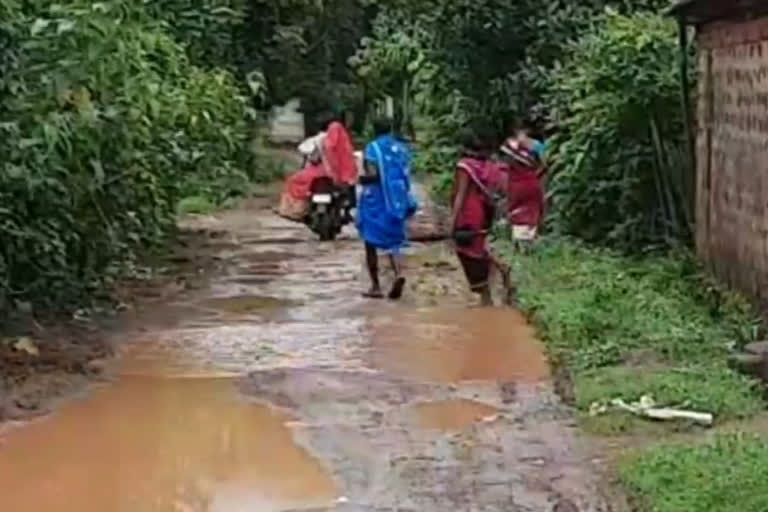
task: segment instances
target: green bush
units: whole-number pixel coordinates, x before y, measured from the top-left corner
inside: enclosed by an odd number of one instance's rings
[[[609,11],[596,20],[594,27],[569,47],[564,65],[553,76],[548,100],[558,111],[562,131],[555,141],[553,177],[550,183],[554,204],[551,221],[560,230],[592,241],[630,248],[688,238],[691,234],[693,175],[686,150],[684,117],[680,96],[680,54],[676,25],[671,19],[655,14],[641,12],[626,17]]]
[[[190,64],[183,49],[146,15],[141,4],[130,0],[95,3],[81,0],[63,4],[2,2],[1,37],[5,48],[0,65],[0,155],[0,292],[7,303],[9,298],[52,304],[74,299],[98,285],[100,276],[117,261],[130,259],[137,248],[158,242],[173,225],[173,215],[178,198],[203,192],[218,200],[244,188],[249,158],[247,147],[248,110],[233,79],[225,72],[203,71]]]

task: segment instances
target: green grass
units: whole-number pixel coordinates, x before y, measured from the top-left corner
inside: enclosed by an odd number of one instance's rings
[[[202,196],[191,196],[183,199],[178,203],[177,210],[180,215],[198,214],[199,215],[211,213],[216,207],[214,203],[207,198]]]
[[[690,444],[660,445],[628,459],[621,470],[621,481],[638,499],[641,509],[656,512],[765,512],[768,508],[768,442],[758,437],[742,434],[719,436],[709,443]]]
[[[765,408],[757,382],[728,368],[725,360],[731,350],[755,339],[761,334],[753,309],[738,295],[726,292],[706,278],[688,253],[629,258],[607,250],[589,248],[568,240],[543,240],[529,256],[514,255],[506,242],[496,243],[513,263],[522,307],[531,315],[555,361],[565,366],[572,379],[575,401],[584,427],[596,435],[641,434],[640,442],[666,437],[671,431],[701,432],[700,428],[681,422],[656,423],[624,412],[613,411],[595,416],[588,414],[593,404],[606,404],[617,397],[631,403],[648,394],[660,405],[714,413],[717,423],[750,418]],[[637,502],[635,509],[647,512],[768,512],[768,442],[757,437],[730,433],[706,443],[692,439],[687,443],[647,446],[626,459],[620,470],[620,481]]]
[[[704,277],[692,258],[686,254],[629,258],[607,250],[587,248],[575,242],[544,240],[530,256],[509,255],[516,269],[521,304],[532,316],[554,359],[566,366],[573,380],[577,407],[585,413],[593,403],[608,402],[616,397],[633,401],[650,394],[662,406],[684,406],[715,414],[717,421],[749,417],[763,408],[764,404],[754,381],[727,368],[726,359],[731,348],[749,342],[757,336],[755,316],[748,303],[735,294],[726,292]],[[622,432],[637,422],[628,422],[612,412]],[[501,251],[510,251],[507,245],[499,243]],[[602,432],[609,420],[600,420]]]

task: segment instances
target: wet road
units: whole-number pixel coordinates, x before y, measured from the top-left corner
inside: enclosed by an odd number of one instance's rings
[[[351,234],[336,243],[320,244],[302,226],[285,223],[259,204],[198,222],[228,233],[216,242],[225,269],[201,289],[142,313],[113,337],[121,355],[114,367],[117,379],[41,420],[10,431],[0,438],[0,510],[19,512],[114,512],[442,511],[550,511],[567,499],[585,511],[607,510],[587,447],[575,436],[570,417],[554,396],[541,347],[522,316],[509,310],[469,308],[462,278],[448,250],[440,245],[414,247],[406,260],[409,283],[406,298],[399,304],[364,301],[358,293],[366,286],[360,245]]]

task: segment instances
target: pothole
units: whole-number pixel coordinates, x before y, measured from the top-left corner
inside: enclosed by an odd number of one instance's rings
[[[95,512],[126,510],[148,512],[188,512],[249,510],[272,511],[331,506],[339,496],[333,480],[322,464],[295,443],[287,424],[292,419],[268,407],[246,403],[233,392],[232,381],[224,379],[157,380],[124,378],[119,384],[96,392],[92,397],[63,409],[53,418],[37,422],[9,433],[0,458],[0,493],[5,510],[24,511]]]
[[[374,326],[371,365],[401,376],[437,382],[489,381],[534,383],[549,379],[550,372],[543,346],[535,337],[534,332],[521,314],[507,309],[479,308],[432,309],[427,308],[409,312],[398,311]]]

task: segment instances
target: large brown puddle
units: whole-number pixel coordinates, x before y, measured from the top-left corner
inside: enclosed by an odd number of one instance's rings
[[[64,408],[56,415],[8,433],[0,441],[0,510],[14,512],[263,512],[329,505],[337,496],[335,484],[319,462],[295,444],[286,423],[291,419],[266,407],[243,402],[233,391],[232,381],[225,379],[194,379],[176,380],[124,378],[119,384],[99,390],[87,399]]]
[[[383,321],[377,322],[374,329],[372,356],[374,366],[404,376],[439,382],[489,381],[533,383],[547,379],[550,371],[541,343],[536,339],[534,331],[527,323],[523,315],[506,309],[484,308],[466,309],[423,309],[407,312],[398,312]]]

